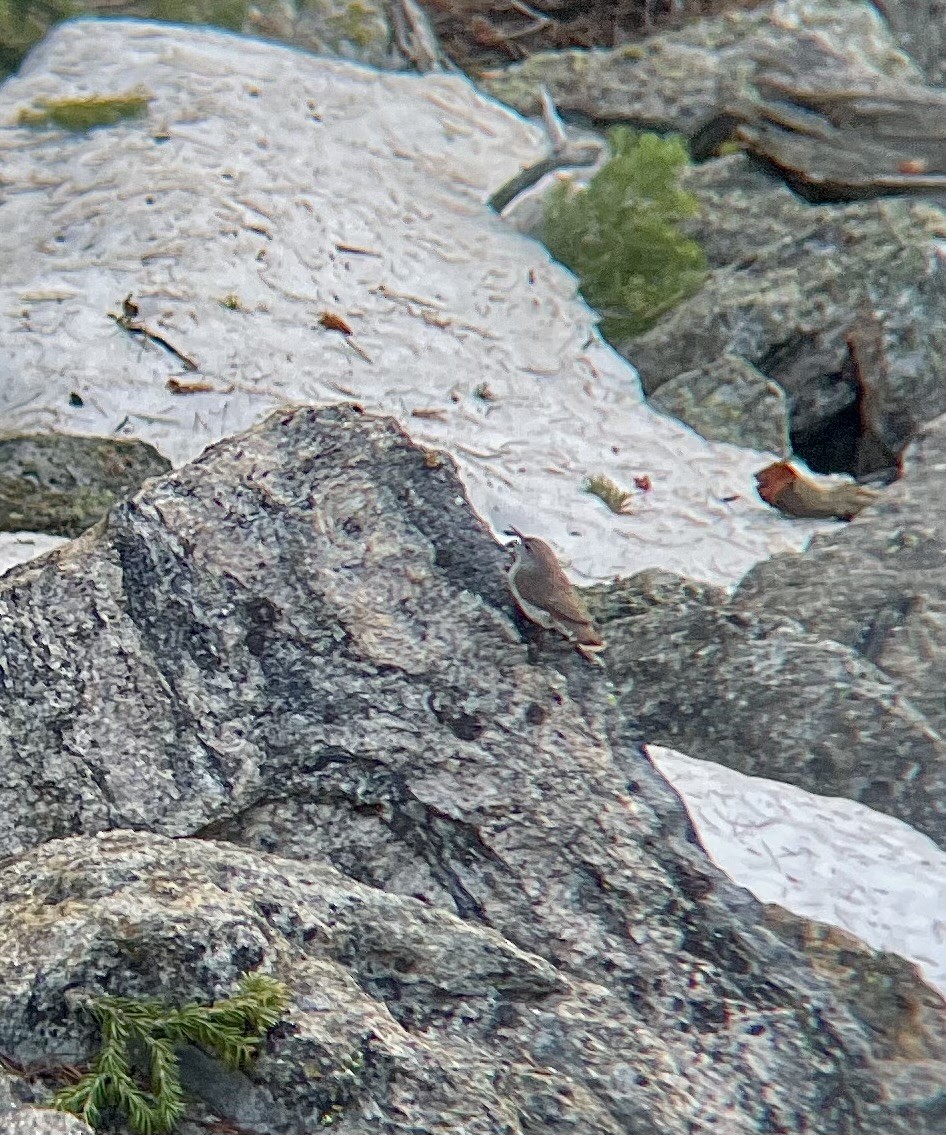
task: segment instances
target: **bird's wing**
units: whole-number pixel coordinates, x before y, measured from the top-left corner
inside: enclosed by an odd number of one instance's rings
[[[522,567],[515,576],[515,583],[523,599],[532,604],[544,609],[566,621],[584,625],[592,622],[589,612],[574,591],[572,586],[562,572],[558,582],[562,585],[557,587],[554,601],[550,601],[548,591],[537,586],[538,581],[535,573]]]

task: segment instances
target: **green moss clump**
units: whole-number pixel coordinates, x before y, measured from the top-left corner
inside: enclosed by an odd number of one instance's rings
[[[663,138],[618,127],[609,134],[612,156],[583,189],[564,181],[552,189],[547,200],[543,240],[553,255],[578,275],[585,300],[602,313],[601,331],[612,342],[636,336],[651,327],[662,314],[699,289],[707,276],[707,259],[699,244],[682,233],[677,225],[698,213],[698,200],[679,186],[679,173],[689,159],[683,140],[677,137]]]
[[[96,95],[73,98],[38,100],[32,108],[22,108],[17,119],[18,124],[35,128],[51,128],[56,127],[75,132],[85,132],[97,127],[113,125],[123,120],[142,117],[147,111],[151,97],[138,90],[112,96]]]
[[[90,1002],[88,1009],[99,1026],[103,1045],[89,1072],[75,1084],[58,1091],[52,1106],[79,1116],[93,1128],[117,1115],[125,1117],[132,1130],[142,1135],[161,1135],[172,1130],[185,1110],[176,1049],[185,1044],[195,1044],[216,1056],[231,1069],[245,1068],[251,1063],[265,1035],[281,1018],[289,1001],[286,987],[275,979],[259,974],[244,976],[235,995],[207,1006],[191,1003],[175,1009],[158,1000],[103,997]],[[139,1082],[146,1078],[147,1089]]]

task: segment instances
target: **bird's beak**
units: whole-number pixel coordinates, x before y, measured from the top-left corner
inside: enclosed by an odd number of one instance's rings
[[[504,534],[510,536],[514,537],[522,541],[524,538],[522,534],[519,530],[511,526],[504,530]]]

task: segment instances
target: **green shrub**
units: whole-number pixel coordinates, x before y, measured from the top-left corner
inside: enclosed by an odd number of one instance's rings
[[[106,1120],[109,1112],[121,1113],[139,1135],[158,1135],[171,1131],[185,1109],[176,1050],[186,1043],[198,1045],[232,1068],[244,1068],[253,1060],[266,1032],[279,1021],[289,1000],[285,985],[265,975],[248,975],[241,981],[236,995],[209,1005],[190,1003],[176,1009],[158,1000],[140,1000],[118,997],[100,997],[87,1006],[101,1031],[101,1049],[89,1072],[76,1083],[58,1092],[52,1104],[58,1109],[78,1115],[93,1127]]]
[[[609,134],[612,156],[583,189],[565,180],[554,187],[547,198],[543,239],[550,252],[578,276],[585,300],[602,314],[601,329],[606,338],[616,341],[636,335],[651,327],[662,314],[703,285],[708,265],[700,245],[680,232],[678,223],[698,213],[697,199],[679,186],[678,178],[689,157],[680,137],[663,138],[618,127]]]

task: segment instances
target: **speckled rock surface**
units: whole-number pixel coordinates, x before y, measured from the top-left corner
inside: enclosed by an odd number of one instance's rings
[[[92,1128],[74,1116],[54,1111],[47,1108],[30,1106],[21,1096],[33,1096],[34,1090],[27,1081],[2,1073],[0,1077],[0,1122],[6,1135],[91,1135]]]
[[[15,532],[26,530],[66,537],[77,535],[101,519],[112,505],[138,488],[148,478],[169,471],[172,465],[151,446],[137,441],[36,434],[0,436],[0,531]]]
[[[250,1079],[186,1049],[182,1062],[186,1082],[197,1097],[190,1117],[217,1115],[241,1129],[264,1135],[302,1132],[345,1115],[347,1129],[366,1132],[396,1121],[423,1132],[459,1126],[472,1132],[508,1132],[517,1109],[489,1080],[498,1062],[482,1045],[484,1032],[503,1019],[531,1013],[552,995],[569,993],[569,985],[546,960],[518,949],[500,934],[419,902],[359,885],[325,865],[293,863],[215,843],[169,840],[128,832],[51,843],[0,871],[4,963],[0,963],[0,1048],[25,1063],[82,1063],[94,1049],[94,1033],[80,1007],[86,999],[105,993],[205,1003],[230,994],[245,970],[269,972],[289,985],[291,1002],[284,1022],[271,1035]],[[506,1053],[510,1077],[516,1078],[511,1046]],[[183,1132],[206,1129],[186,1122]],[[528,1065],[518,1068],[528,1083]]]
[[[732,11],[613,50],[543,52],[483,79],[484,88],[524,113],[538,113],[540,85],[545,83],[560,109],[581,114],[597,122],[626,122],[645,128],[692,133],[712,119],[723,107],[726,95],[725,82],[735,72],[754,69],[756,57],[794,53],[799,39],[810,38],[814,48],[832,47],[841,59],[849,59],[866,71],[908,80],[921,78],[919,70],[898,46],[874,6],[864,0],[781,0],[747,11]]]
[[[893,34],[902,48],[922,69],[931,83],[942,86],[946,77],[946,12],[942,0],[881,0],[878,6]]]
[[[620,347],[637,368],[646,391],[652,392],[682,373],[704,369],[726,354],[738,355],[782,387],[788,396],[793,432],[803,433],[818,428],[858,400],[858,385],[847,371],[850,355],[849,338],[868,310],[878,321],[883,353],[880,365],[869,374],[875,409],[873,423],[886,448],[899,453],[916,427],[946,410],[946,297],[943,260],[938,250],[946,225],[944,213],[926,204],[891,200],[840,206],[814,207],[782,200],[783,234],[761,248],[749,235],[745,250],[728,263],[717,266],[700,292],[676,307],[651,330]],[[715,245],[717,258],[738,248],[730,239],[753,199],[764,211],[771,196],[781,199],[788,191],[773,191],[764,177],[743,165],[747,178],[741,194],[711,190],[702,201],[702,217],[689,228],[698,236],[705,230],[712,245],[715,217],[721,214],[724,237]],[[722,171],[722,181],[731,186],[736,172],[731,165]],[[745,157],[726,161],[745,164]]]
[[[747,612],[766,612],[780,616],[790,613],[811,633],[843,644],[883,672],[909,702],[925,716],[936,735],[946,733],[946,701],[942,679],[946,664],[946,582],[942,573],[946,548],[946,505],[943,488],[946,471],[946,416],[930,424],[906,455],[903,479],[885,490],[882,500],[854,523],[817,538],[802,557],[778,557],[746,577],[735,600]],[[919,796],[924,792],[919,782],[907,790]]]
[[[624,711],[648,739],[753,775],[782,780],[821,794],[846,796],[902,818],[941,845],[946,841],[946,743],[896,682],[853,648],[809,632],[797,618],[760,611],[747,612],[727,602],[725,594],[663,573],[643,573],[613,590],[599,612],[609,644],[608,665]],[[822,582],[813,572],[812,587]]]
[[[23,944],[0,948],[0,1033],[17,1060],[82,1055],[89,1040],[72,1018],[64,986],[210,998],[253,965],[278,972],[294,988],[294,1012],[254,1079],[275,1100],[271,1132],[301,1132],[327,1104],[340,1105],[349,1131],[370,1131],[389,1115],[421,1132],[449,1129],[666,1135],[714,1129],[754,1135],[767,1124],[791,1132],[938,1132],[946,1071],[938,1056],[945,1008],[901,963],[894,980],[866,949],[847,957],[860,978],[899,993],[866,1006],[849,998],[850,968],[840,977],[771,935],[758,905],[717,873],[694,840],[678,799],[633,743],[639,729],[613,708],[602,671],[553,643],[539,665],[529,665],[503,580],[504,555],[469,509],[447,458],[430,459],[392,423],[339,408],[282,412],[115,508],[107,521],[48,558],[13,570],[1,583],[3,775],[0,927]],[[336,1083],[331,1072],[361,1050],[367,1077]],[[144,834],[93,835],[126,826],[206,840],[166,843]],[[306,1061],[316,1061],[319,1077],[298,1079]],[[82,839],[36,845],[78,831]]]
[[[786,456],[790,452],[788,412],[785,391],[739,356],[725,355],[700,370],[689,371],[670,379],[659,387],[649,400],[652,406],[685,422],[704,437]]]

